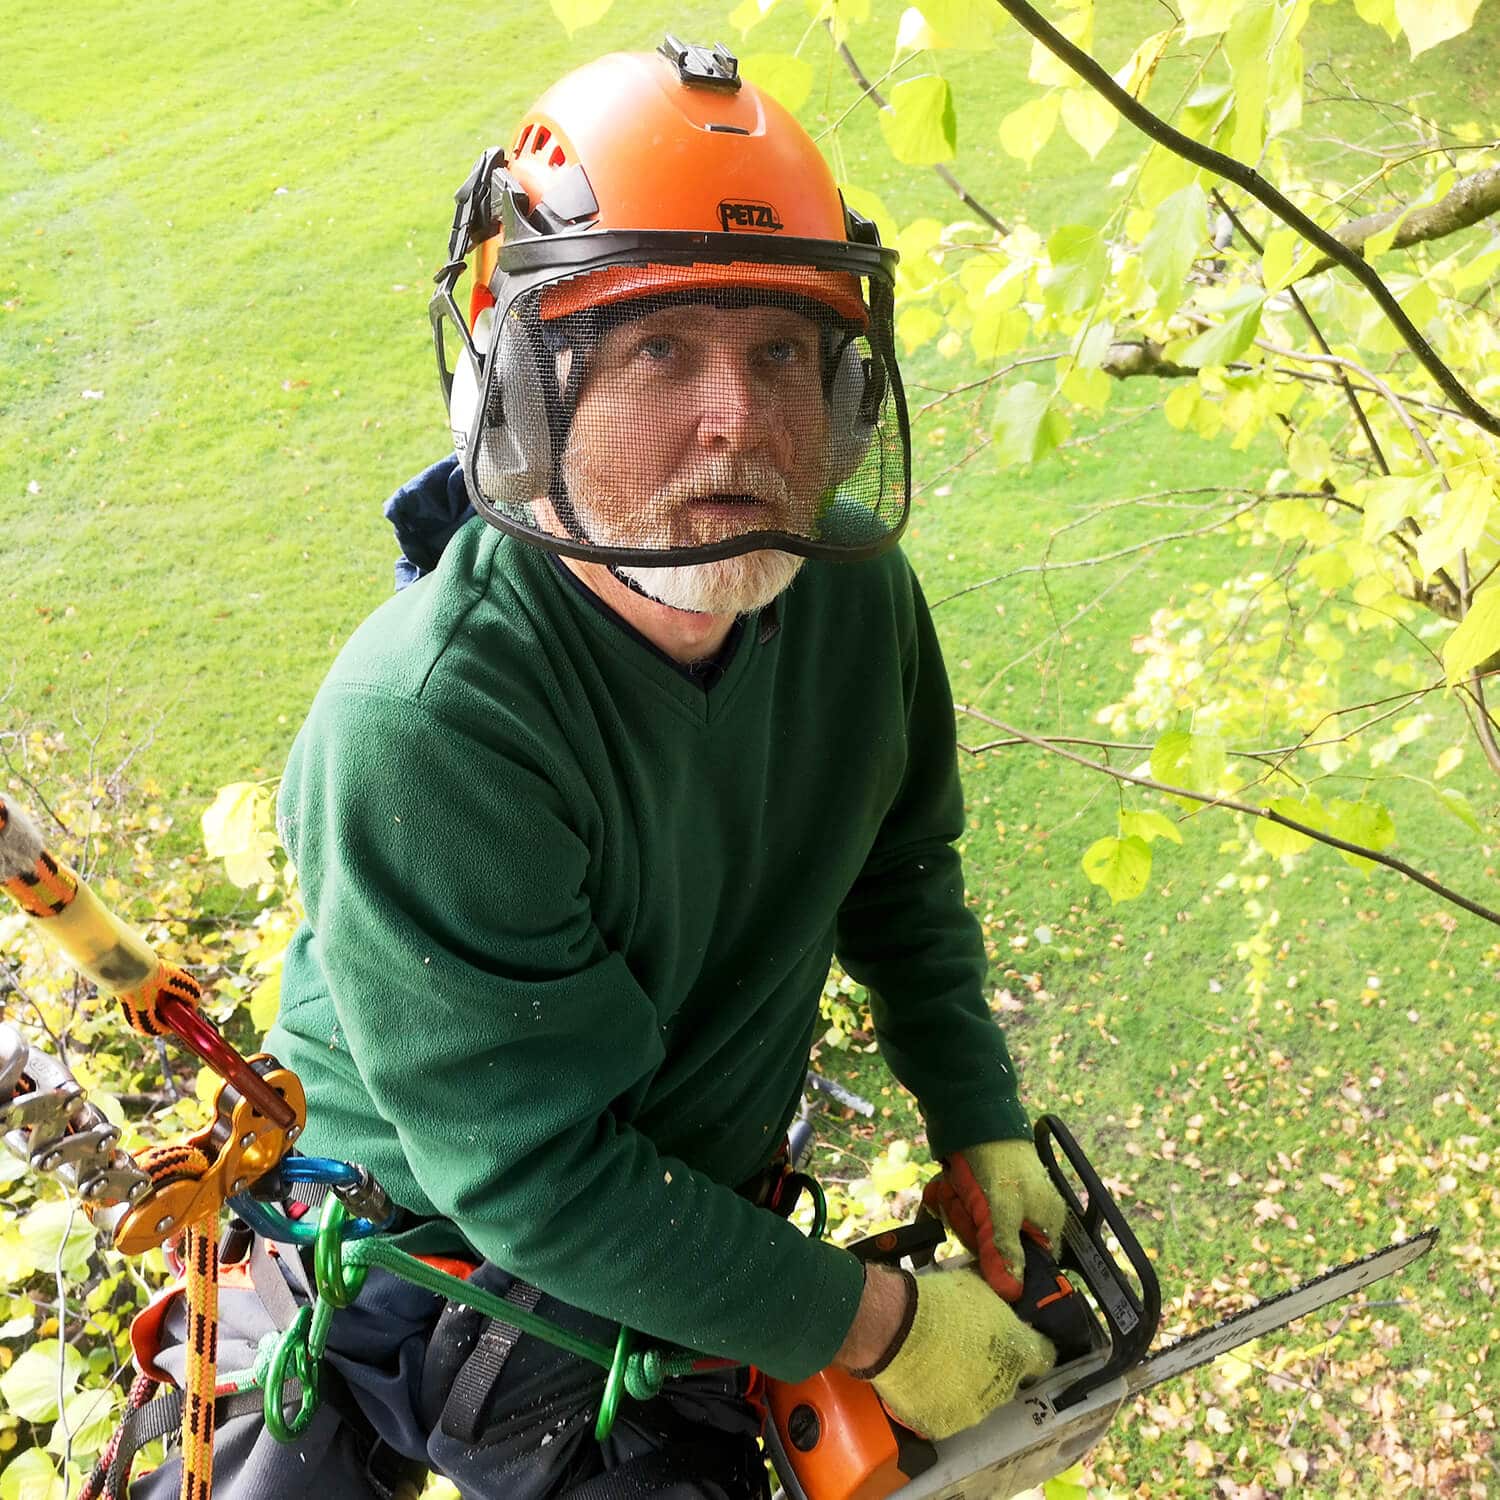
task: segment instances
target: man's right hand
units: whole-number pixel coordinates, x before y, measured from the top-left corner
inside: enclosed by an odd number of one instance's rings
[[[870,1380],[893,1417],[923,1436],[940,1440],[971,1426],[1013,1398],[1021,1382],[1045,1374],[1055,1363],[1054,1345],[1027,1324],[969,1267],[935,1273],[919,1278],[871,1266],[860,1311],[837,1361],[853,1374]],[[882,1352],[869,1354],[872,1344]]]

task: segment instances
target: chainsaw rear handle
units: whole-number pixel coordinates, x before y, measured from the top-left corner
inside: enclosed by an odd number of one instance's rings
[[[1116,1203],[1067,1127],[1055,1115],[1039,1116],[1033,1129],[1038,1155],[1069,1211],[1057,1257],[1062,1267],[1079,1272],[1108,1324],[1111,1348],[1105,1364],[1085,1374],[1052,1399],[1059,1411],[1079,1403],[1088,1393],[1112,1381],[1145,1358],[1160,1322],[1160,1289],[1154,1268]],[[1117,1258],[1105,1251],[1101,1223],[1113,1234],[1139,1286],[1139,1292],[1122,1271]],[[1056,1145],[1086,1193],[1087,1204],[1080,1202],[1072,1182],[1057,1161]]]

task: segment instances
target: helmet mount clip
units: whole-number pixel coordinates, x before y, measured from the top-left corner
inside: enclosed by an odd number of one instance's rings
[[[738,91],[741,86],[737,58],[717,41],[710,47],[685,43],[670,32],[657,50],[677,68],[679,79],[684,84]]]

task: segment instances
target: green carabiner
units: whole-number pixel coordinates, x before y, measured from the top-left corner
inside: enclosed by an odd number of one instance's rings
[[[263,1408],[265,1426],[277,1443],[288,1443],[306,1431],[320,1404],[320,1364],[309,1357],[307,1338],[313,1316],[310,1308],[303,1307],[279,1339],[270,1360],[264,1387]],[[289,1378],[297,1379],[302,1388],[301,1403],[295,1415],[288,1421],[283,1410],[282,1395],[285,1382]]]
[[[314,1248],[314,1274],[318,1296],[334,1308],[343,1308],[349,1305],[362,1287],[367,1275],[367,1268],[361,1265],[343,1266],[343,1230],[349,1216],[344,1204],[331,1194],[323,1206]]]
[[[622,1323],[617,1339],[614,1354],[605,1383],[594,1432],[595,1440],[600,1443],[606,1441],[612,1431],[622,1390],[625,1388],[630,1346],[633,1337],[631,1329]]]

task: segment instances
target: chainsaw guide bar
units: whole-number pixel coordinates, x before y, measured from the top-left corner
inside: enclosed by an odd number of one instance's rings
[[[1192,1370],[1241,1345],[1287,1325],[1378,1280],[1398,1272],[1427,1253],[1437,1241],[1439,1230],[1432,1226],[1414,1236],[1333,1268],[1314,1278],[1153,1353],[1126,1374],[1127,1392],[1132,1395]]]

